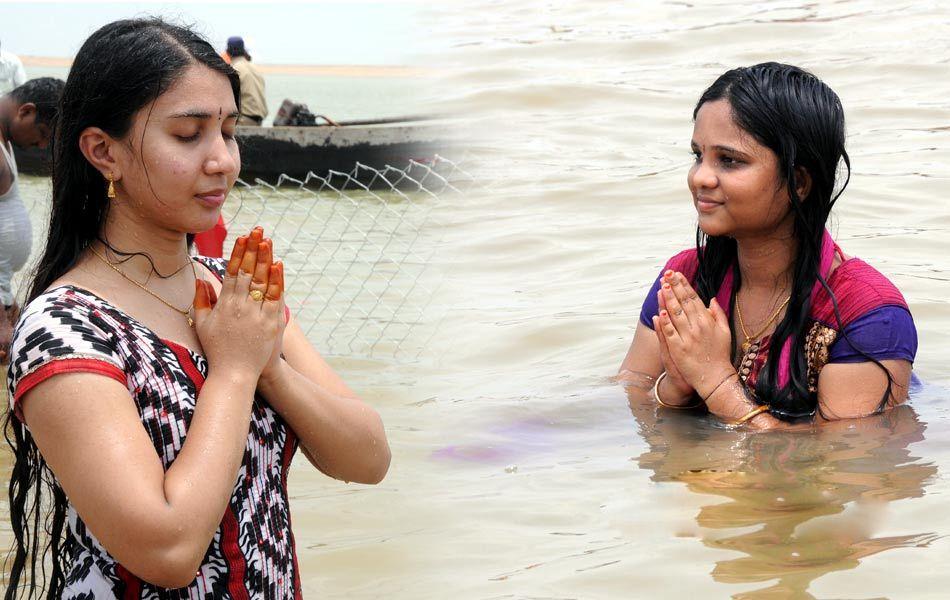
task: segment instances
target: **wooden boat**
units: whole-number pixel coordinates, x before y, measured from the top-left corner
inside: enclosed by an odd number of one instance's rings
[[[249,184],[259,179],[276,185],[281,175],[304,181],[309,173],[328,181],[335,187],[356,188],[357,184],[341,174],[352,174],[359,183],[376,189],[389,187],[389,183],[381,179],[370,169],[356,169],[357,163],[380,171],[388,166],[404,170],[412,160],[425,164],[431,163],[437,154],[445,155],[450,145],[444,122],[409,117],[394,119],[341,122],[335,125],[268,127],[239,126],[236,133],[241,153],[242,168],[240,177]],[[16,150],[16,160],[21,173],[46,175],[50,173],[49,154],[46,150],[31,149],[26,151]],[[316,186],[323,184],[318,178],[310,182]]]

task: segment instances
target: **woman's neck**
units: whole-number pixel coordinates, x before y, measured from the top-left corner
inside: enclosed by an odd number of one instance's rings
[[[775,232],[762,236],[737,238],[737,256],[743,289],[772,293],[777,290],[791,290],[794,266],[799,243],[791,230],[783,232]]]
[[[144,256],[134,256],[124,263],[123,270],[130,275],[140,274],[144,278],[152,271],[152,264],[159,274],[167,275],[180,269],[188,259],[187,243],[185,234],[156,227],[154,224],[144,222],[132,215],[122,207],[114,206],[110,211],[103,229],[101,236],[115,250],[125,253],[145,253],[151,258],[151,264]]]

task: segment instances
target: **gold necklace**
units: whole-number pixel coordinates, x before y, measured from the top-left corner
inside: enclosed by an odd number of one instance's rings
[[[144,285],[136,281],[129,276],[109,261],[92,247],[90,245],[89,250],[103,262],[124,278],[137,286],[170,308],[183,315],[186,319],[189,327],[194,327],[194,321],[190,315],[190,311],[193,305],[191,305],[186,309],[179,309]],[[194,260],[189,258],[196,281],[198,277],[194,264]]]
[[[761,329],[753,335],[749,334],[743,322],[738,295],[737,295],[735,304],[736,308],[736,316],[745,339],[741,346],[743,354],[747,353],[749,348],[754,341],[761,337],[778,316],[785,307],[790,302],[791,294],[785,300],[772,314],[767,320]]]

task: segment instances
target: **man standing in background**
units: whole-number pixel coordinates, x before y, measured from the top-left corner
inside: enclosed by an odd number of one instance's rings
[[[0,96],[7,93],[23,84],[26,80],[25,70],[18,56],[5,50],[0,45]]]
[[[228,38],[226,53],[232,67],[238,72],[241,86],[240,111],[238,125],[260,126],[268,112],[265,96],[265,86],[263,77],[251,62],[251,58],[245,48],[243,38],[236,36]]]
[[[49,144],[64,81],[53,78],[45,77],[28,81],[0,98],[0,364],[5,364],[13,328],[19,313],[12,284],[13,274],[23,268],[29,258],[32,244],[32,226],[18,187],[18,171],[13,152],[13,146],[23,149],[34,147],[45,148]]]

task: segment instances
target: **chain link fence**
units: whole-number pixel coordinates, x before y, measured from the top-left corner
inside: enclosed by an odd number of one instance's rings
[[[288,307],[312,343],[326,356],[383,357],[415,361],[434,334],[440,317],[427,312],[441,278],[430,262],[439,245],[439,228],[432,218],[433,211],[452,196],[467,190],[475,180],[459,163],[437,155],[429,162],[410,161],[402,168],[387,166],[381,170],[357,163],[351,172],[329,171],[324,177],[311,172],[302,180],[282,175],[274,185],[259,179],[250,182],[238,179],[222,212],[229,232],[224,247],[227,256],[235,238],[259,224],[274,241],[275,256],[285,263]],[[32,194],[27,203],[34,229],[34,256],[44,246],[49,210],[49,192]]]
[[[427,313],[441,276],[429,265],[439,245],[439,226],[431,217],[440,203],[468,188],[475,180],[459,164],[437,155],[430,163],[411,161],[403,168],[376,169],[358,163],[350,173],[330,172],[324,177],[309,173],[303,181],[282,175],[274,186],[258,179],[252,184],[239,180],[224,211],[229,233],[224,248],[230,248],[234,238],[260,223],[274,242],[275,254],[285,262],[288,303],[309,339],[323,352],[333,355],[417,358],[435,332],[439,316]]]

